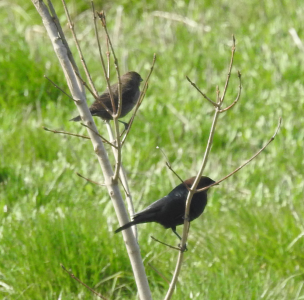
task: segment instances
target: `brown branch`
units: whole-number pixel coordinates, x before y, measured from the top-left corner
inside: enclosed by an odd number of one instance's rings
[[[222,109],[218,112],[220,113],[224,112],[230,109],[237,103],[240,98],[242,86],[241,83],[241,75],[240,71],[238,71],[239,83],[239,89],[238,94],[236,98],[232,104],[224,109]]]
[[[105,184],[101,184],[97,182],[87,178],[80,174],[81,173],[76,172],[76,175],[82,178],[83,179],[84,179],[89,182],[95,184],[99,186],[107,186]]]
[[[136,105],[132,116],[129,122],[128,123],[128,128],[122,140],[121,145],[123,146],[124,143],[131,129],[134,119],[139,108],[142,103],[148,87],[148,82],[153,71],[156,59],[156,54],[154,54],[152,63],[149,74],[148,75],[145,81],[143,89],[138,100]]]
[[[210,99],[207,95],[202,92],[193,81],[192,82],[188,76],[186,76],[186,78],[195,89],[207,100],[215,107],[219,107],[219,104]]]
[[[80,74],[76,72],[75,73],[78,78],[82,83],[85,87],[86,88],[87,88],[90,93],[95,99],[95,100],[99,100],[99,97],[96,95],[94,93],[87,84],[82,78]],[[101,100],[100,103],[105,110],[113,117],[113,112],[110,110],[109,109]]]
[[[99,293],[94,290],[79,279],[70,271],[69,271],[65,268],[63,264],[60,264],[60,265],[64,271],[68,273],[71,278],[75,279],[75,280],[86,288],[95,295],[100,298],[106,300],[107,300],[109,299],[105,297]]]
[[[220,103],[220,92],[218,84],[216,87],[216,91],[217,103]]]
[[[121,167],[121,158],[122,160],[121,151],[121,141],[119,129],[118,118],[120,117],[122,108],[122,87],[121,82],[120,71],[117,58],[107,29],[106,19],[104,11],[99,12],[101,13],[96,12],[101,22],[107,38],[107,47],[109,44],[112,54],[113,54],[114,64],[117,76],[118,84],[118,104],[117,109],[114,104],[113,113],[113,117],[115,134],[117,145],[117,149],[118,149],[117,153],[115,169],[113,177],[113,180],[116,181],[119,175],[119,171]],[[110,64],[109,59],[109,55],[107,55],[108,61],[108,69]],[[109,53],[109,47],[107,50],[108,50]]]
[[[264,146],[256,153],[249,159],[244,163],[232,172],[218,181],[207,187],[197,190],[195,191],[197,192],[201,192],[211,187],[220,183],[230,177],[234,174],[240,170],[248,164],[262,152],[275,138],[277,134],[282,122],[282,118],[280,116],[277,127],[274,134]]]
[[[229,65],[227,77],[226,82],[224,88],[223,94],[220,100],[221,105],[222,104],[224,100],[229,83],[231,74],[231,70],[233,65],[234,56],[236,48],[235,45],[235,39],[234,35],[232,35],[233,45],[231,51],[232,51],[231,56],[230,65]]]
[[[158,146],[157,145],[156,149],[159,149],[164,157],[166,161],[165,163],[166,165],[174,174],[181,182],[182,183],[183,183],[189,192],[189,187],[185,184],[184,184],[184,180],[174,171],[170,163],[169,162],[167,155],[166,155],[162,149]]]
[[[75,73],[77,77],[85,87],[95,99],[96,100],[98,100],[99,99],[97,95],[94,94],[94,93],[84,80],[82,78],[80,74],[78,74],[80,73],[75,71]]]
[[[110,48],[113,55],[115,69],[116,69],[118,84],[118,104],[117,111],[116,115],[114,112],[114,116],[117,118],[119,118],[121,114],[122,104],[122,98],[121,81],[120,72],[117,58],[109,35],[107,27],[105,14],[102,10],[99,14],[97,11],[97,14],[100,19],[106,35],[108,44],[110,45]]]
[[[74,24],[71,20],[71,19],[65,0],[62,0],[62,1],[66,16],[68,20],[68,24],[73,36],[80,59],[87,78],[89,81],[90,85],[93,90],[95,95],[98,96],[98,93],[95,87],[90,74],[85,60],[77,38],[76,33],[74,29]],[[80,72],[75,72],[78,73]]]
[[[43,126],[42,128],[46,131],[53,132],[53,133],[62,134],[69,135],[82,138],[85,139],[90,139],[90,137],[82,135],[76,134],[71,133],[63,131],[52,130],[47,128]]]
[[[80,123],[81,125],[87,128],[88,128],[102,139],[103,141],[104,142],[117,149],[117,146],[113,144],[107,140],[101,135],[96,131],[90,127],[84,124],[85,123]]]
[[[46,78],[54,87],[58,89],[64,94],[68,97],[75,102],[76,102],[78,101],[74,99],[61,88],[56,84],[49,78],[45,75],[44,74],[44,78]]]
[[[150,236],[153,240],[170,248],[178,251],[181,251],[181,249],[177,247],[175,247],[166,243],[163,242],[159,240],[152,236]]]
[[[110,84],[109,77],[107,74],[106,68],[104,60],[101,49],[99,38],[96,21],[95,12],[94,2],[92,1],[91,0],[91,4],[93,16],[94,26],[95,34],[99,52],[99,57],[101,62],[104,75],[105,78],[107,83],[107,87],[109,92],[110,98],[111,100],[113,113],[111,113],[112,117],[116,114],[116,109],[113,95]]]

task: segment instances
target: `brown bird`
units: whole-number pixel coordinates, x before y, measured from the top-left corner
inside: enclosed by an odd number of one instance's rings
[[[139,85],[143,80],[139,74],[133,71],[131,71],[121,76],[122,104],[122,108],[120,118],[121,118],[128,114],[133,108],[137,102],[140,94]],[[89,109],[92,115],[93,116],[97,116],[105,120],[111,120],[112,116],[105,110],[101,103],[102,103],[111,111],[113,111],[109,92],[105,91],[91,106]],[[116,109],[118,109],[118,100],[119,96],[118,87],[118,83],[114,83],[116,84],[111,85],[111,89]],[[81,117],[77,116],[69,121],[81,121]]]
[[[184,223],[185,207],[188,194],[188,190],[186,186],[190,188],[195,180],[195,177],[191,177],[173,189],[169,194],[153,203],[141,212],[135,214],[132,221],[115,230],[115,234],[134,225],[143,223],[154,222],[161,224],[166,228],[171,228],[174,233],[181,239],[179,235],[176,231],[176,226],[180,225]],[[190,222],[200,216],[203,212],[207,203],[207,190],[194,194],[191,203],[189,217]],[[197,187],[199,189],[204,188],[216,182],[208,177],[202,176]]]

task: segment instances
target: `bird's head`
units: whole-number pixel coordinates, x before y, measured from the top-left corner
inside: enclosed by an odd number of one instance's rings
[[[123,83],[131,82],[135,85],[138,85],[138,87],[143,80],[140,75],[137,72],[131,71],[129,72],[128,72],[121,77],[122,84]]]
[[[200,179],[199,183],[198,184],[197,189],[200,189],[208,186],[216,182],[217,181],[215,181],[208,177],[204,176],[203,175]],[[190,188],[193,184],[195,180],[196,177],[192,177],[184,181],[186,185]]]

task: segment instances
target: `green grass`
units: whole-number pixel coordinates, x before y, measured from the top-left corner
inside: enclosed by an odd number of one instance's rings
[[[291,300],[304,299],[304,209],[303,198],[304,84],[304,53],[295,44],[288,30],[293,27],[304,42],[304,3],[296,1],[268,1],[262,5],[260,1],[123,1],[95,3],[97,10],[106,10],[109,28],[120,62],[121,72],[136,70],[144,77],[148,74],[153,55],[157,52],[157,62],[145,100],[124,149],[123,158],[137,212],[169,191],[179,182],[166,167],[164,159],[155,146],[162,147],[174,169],[184,178],[193,176],[201,163],[212,119],[213,109],[191,86],[185,78],[186,74],[214,100],[216,84],[223,91],[230,55],[231,35],[236,34],[237,50],[226,105],[230,104],[236,96],[238,87],[237,70],[241,70],[243,87],[241,101],[230,111],[220,117],[209,162],[205,171],[211,178],[220,179],[253,155],[273,135],[279,116],[283,118],[282,128],[273,143],[255,160],[239,173],[211,191],[207,208],[203,215],[191,225],[188,248],[174,299],[243,299]],[[121,235],[113,234],[118,225],[111,202],[105,189],[85,182],[74,174],[78,172],[99,182],[104,181],[89,141],[45,132],[41,126],[84,134],[85,130],[78,124],[67,122],[77,113],[74,103],[43,79],[44,73],[67,91],[67,87],[56,58],[39,17],[31,3],[16,1],[1,3],[0,62],[0,265],[0,299],[92,299],[91,294],[61,270],[60,262],[90,286],[111,299],[136,299],[136,288]],[[156,224],[139,225],[139,242],[154,299],[162,299],[168,287],[167,283],[148,266],[149,262],[171,280],[178,253],[153,242],[149,234],[174,245],[178,243],[172,232]],[[105,89],[88,3],[69,4],[86,60],[99,91]],[[168,12],[186,17],[196,22],[196,28],[179,22],[155,16],[155,11]],[[67,23],[59,2],[55,4],[62,25]],[[106,132],[103,122],[96,120],[101,132]],[[66,33],[72,41],[70,34],[65,26]]]

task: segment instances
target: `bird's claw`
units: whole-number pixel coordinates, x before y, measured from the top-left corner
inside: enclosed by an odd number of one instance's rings
[[[129,123],[124,122],[120,120],[117,120],[124,125],[125,129],[125,131],[127,131],[129,127]]]

